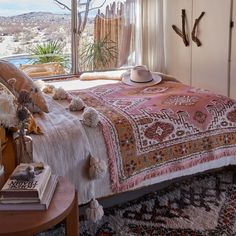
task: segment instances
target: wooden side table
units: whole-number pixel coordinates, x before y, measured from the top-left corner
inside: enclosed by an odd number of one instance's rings
[[[48,210],[44,211],[10,211],[0,212],[0,235],[17,236],[30,236],[46,230],[51,228],[65,219],[66,236],[79,236],[78,211],[77,193],[73,185],[64,178],[60,176],[53,198],[51,202]]]

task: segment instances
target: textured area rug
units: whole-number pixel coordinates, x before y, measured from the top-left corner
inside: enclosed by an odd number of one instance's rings
[[[95,224],[84,219],[84,217],[80,217],[80,235],[87,236],[109,236],[113,235],[128,236],[147,236],[151,235],[164,236],[204,236],[208,235],[213,236],[231,236],[236,235],[236,180],[232,171],[222,171],[214,174],[205,174],[171,185],[166,189],[148,194],[139,198],[117,206],[105,209],[105,215],[102,220]]]

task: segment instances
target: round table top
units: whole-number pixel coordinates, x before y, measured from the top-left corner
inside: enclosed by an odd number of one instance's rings
[[[41,232],[50,228],[62,221],[71,211],[73,207],[73,203],[76,196],[75,189],[73,185],[64,178],[60,177],[54,194],[48,209],[44,211],[0,211],[0,235],[29,235]]]

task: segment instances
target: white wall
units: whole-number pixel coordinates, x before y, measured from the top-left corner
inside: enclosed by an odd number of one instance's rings
[[[236,0],[233,0],[233,14],[234,28],[232,30],[232,37],[231,58],[231,64],[230,81],[230,97],[236,99]]]

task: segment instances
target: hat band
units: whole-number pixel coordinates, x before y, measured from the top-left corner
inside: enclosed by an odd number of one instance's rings
[[[130,81],[136,83],[147,83],[153,81],[153,77],[151,80],[147,81],[135,81],[130,78]]]

